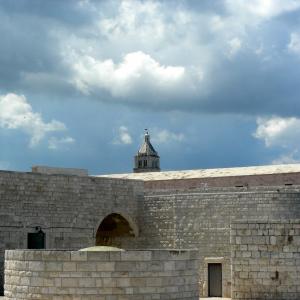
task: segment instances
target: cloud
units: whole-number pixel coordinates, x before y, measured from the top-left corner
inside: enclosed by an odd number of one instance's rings
[[[9,170],[11,166],[11,164],[9,162],[5,161],[0,161],[0,170]]]
[[[114,141],[114,144],[120,144],[127,145],[132,144],[132,138],[127,127],[123,126],[120,126],[118,129],[118,134]]]
[[[231,57],[235,55],[240,49],[242,45],[242,43],[240,39],[236,37],[232,39],[228,42],[229,48],[229,56]]]
[[[124,56],[122,61],[118,64],[110,59],[102,61],[90,56],[79,57],[75,60],[73,65],[74,73],[74,77],[73,82],[78,89],[85,94],[93,94],[102,89],[109,91],[113,97],[123,98],[135,96],[144,96],[148,93],[153,93],[171,96],[176,96],[176,92],[184,92],[189,93],[192,83],[187,76],[185,68],[181,66],[164,66],[150,56],[141,51],[129,53]],[[201,78],[198,73],[197,82]]]
[[[161,11],[162,5],[156,1],[147,1],[143,2],[134,0],[124,0],[126,1],[121,1],[118,7],[116,16],[112,17],[104,17],[97,23],[102,34],[106,36],[109,40],[123,39],[124,35],[139,39],[146,43],[153,42],[157,42],[161,40],[165,37],[167,27],[164,21],[164,15]]]
[[[98,6],[99,16],[93,19],[89,29],[90,35],[80,32],[74,35],[60,37],[63,52],[62,56],[66,66],[70,69],[70,80],[77,90],[90,98],[113,103],[121,103],[163,111],[180,110],[216,113],[273,114],[283,113],[287,115],[293,111],[292,106],[300,106],[296,98],[297,82],[300,75],[299,69],[290,70],[296,58],[286,54],[286,37],[290,37],[290,29],[284,17],[285,13],[294,12],[300,7],[295,1],[228,1],[213,5],[206,1],[201,4],[172,1],[127,1],[111,2],[103,7],[92,1],[92,5]],[[284,25],[278,24],[278,15]]]
[[[291,33],[290,37],[290,41],[288,45],[288,50],[293,53],[298,54],[300,54],[300,35],[298,33],[292,32],[294,33]]]
[[[292,116],[300,118],[299,54],[299,1],[287,0],[274,0],[174,1],[139,0],[123,1],[58,1],[56,6],[49,1],[42,6],[29,0],[0,1],[0,12],[1,24],[0,71],[1,95],[13,91],[17,94],[26,94],[29,103],[33,98],[45,111],[40,116],[41,124],[52,124],[51,112],[59,109],[60,121],[76,129],[76,146],[84,145],[84,151],[75,146],[72,152],[86,158],[86,151],[101,147],[111,155],[114,150],[118,154],[119,147],[112,146],[111,128],[115,128],[115,118],[123,120],[117,125],[126,124],[129,136],[122,139],[118,127],[115,136],[119,144],[134,142],[133,137],[140,137],[136,126],[154,128],[158,131],[168,130],[156,138],[164,145],[158,152],[171,157],[169,168],[178,167],[178,157],[183,150],[191,167],[202,159],[203,166],[210,166],[209,158],[216,141],[222,140],[222,148],[227,148],[218,157],[211,160],[214,165],[256,163],[271,160],[279,153],[288,156],[297,145],[278,134],[273,137],[267,124],[257,143],[253,143],[248,126],[252,127],[258,115],[280,115],[284,119]],[[68,135],[64,129],[50,132],[42,129],[43,137],[37,142],[51,148],[69,148],[73,144],[67,142]],[[7,152],[2,159],[16,163],[17,155],[11,160],[9,143],[4,142],[0,149]],[[26,132],[31,139],[37,134],[22,123],[16,130]],[[197,131],[192,136],[204,136],[208,141],[199,148],[199,142],[191,138],[191,131]],[[241,139],[242,143],[228,143],[229,130],[235,131],[231,140]],[[91,124],[100,119],[104,125],[96,132]],[[59,152],[59,156],[64,163],[73,157]],[[169,116],[182,113],[181,124],[177,117],[171,123]],[[90,121],[77,124],[76,120],[87,115]],[[49,154],[44,148],[40,147],[41,159]],[[108,171],[112,166],[104,157],[102,161]],[[225,115],[227,120],[220,126],[215,126]],[[132,146],[122,148],[129,156]],[[169,70],[180,71],[169,78]],[[57,160],[56,153],[46,159]],[[32,114],[38,113],[36,106],[31,109]],[[95,167],[90,154],[90,167]],[[208,149],[207,156],[203,155],[204,147]],[[263,150],[266,140],[270,145]],[[170,150],[166,141],[172,141]],[[207,117],[214,121],[205,123]],[[189,155],[188,148],[193,152],[194,156]],[[26,149],[30,159],[31,149]],[[280,138],[284,142],[274,142]],[[143,124],[148,119],[150,124]],[[215,135],[220,130],[223,134]]]
[[[257,128],[253,136],[264,141],[266,147],[270,149],[270,153],[274,150],[283,152],[276,158],[271,161],[272,164],[285,164],[300,163],[300,147],[299,143],[300,135],[300,119],[293,117],[287,117],[285,118],[277,116],[273,116],[271,117],[257,118]]]
[[[300,8],[300,4],[298,0],[253,0],[249,1],[239,0],[226,0],[226,4],[229,9],[235,14],[240,16],[247,15],[254,16],[262,18],[271,18],[280,15],[284,13],[289,12],[296,10]]]
[[[284,154],[280,156],[272,161],[272,164],[278,165],[279,164],[290,164],[299,163],[300,161],[299,151],[297,150],[296,150],[291,153],[285,154]]]
[[[13,90],[27,95],[41,93],[50,98],[56,97],[62,100],[81,98],[83,102],[87,99],[113,103],[119,103],[163,111],[182,110],[214,113],[279,114],[291,115],[295,111],[300,112],[298,97],[300,69],[294,67],[299,58],[287,54],[287,47],[290,52],[296,53],[298,48],[298,17],[299,1],[291,0],[278,0],[172,1],[63,1],[59,3],[59,11],[50,4],[42,7],[27,1],[11,1],[0,4],[2,46],[0,50],[0,81],[5,89],[2,93]]]
[[[298,148],[298,142],[300,138],[300,119],[294,117],[284,118],[276,116],[266,118],[257,118],[257,129],[253,136],[264,141],[266,146],[269,147],[274,146],[278,146],[286,148],[291,148],[297,146]]]
[[[185,138],[184,134],[182,133],[175,133],[170,131],[166,129],[154,129],[153,132],[152,136],[152,141],[158,144],[168,144],[174,142],[182,142]]]
[[[35,146],[44,138],[47,133],[52,132],[65,131],[66,127],[63,123],[55,120],[50,121],[48,123],[44,121],[39,113],[33,112],[31,105],[27,101],[26,97],[22,95],[12,94],[0,95],[0,125],[2,128],[13,129],[19,129],[27,133],[30,137],[30,145],[31,147]]]
[[[48,148],[52,150],[56,150],[66,148],[67,146],[75,143],[75,139],[69,136],[61,138],[54,137],[51,137],[48,142]]]

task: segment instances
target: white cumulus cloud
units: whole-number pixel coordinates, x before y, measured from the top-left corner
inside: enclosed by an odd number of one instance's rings
[[[51,137],[48,142],[48,148],[54,150],[55,150],[59,149],[64,148],[71,144],[74,144],[75,141],[76,140],[69,136],[61,138],[54,137]]]
[[[230,57],[235,55],[240,49],[242,45],[242,43],[240,39],[236,37],[232,39],[228,42],[229,48],[229,55]]]
[[[226,0],[226,3],[229,9],[236,14],[241,16],[250,15],[259,17],[264,18],[270,18],[288,12],[293,11],[300,8],[300,4],[299,0],[253,0],[249,1],[241,0]]]
[[[86,55],[76,58],[73,65],[74,73],[74,78],[73,82],[79,90],[86,94],[96,93],[98,89],[104,89],[108,91],[115,97],[121,97],[132,96],[138,94],[142,94],[148,91],[159,91],[165,93],[171,93],[173,89],[177,89],[178,85],[183,85],[186,79],[185,72],[185,68],[180,66],[166,66],[162,65],[150,56],[140,51],[126,54],[123,59],[119,64],[110,59],[104,60],[99,60],[91,56]]]
[[[83,2],[88,6],[95,7],[96,16],[86,29],[67,36],[63,32],[59,37],[61,41],[61,55],[69,70],[68,82],[70,82],[85,95],[101,101],[122,102],[126,104],[145,105],[152,108],[168,109],[201,108],[205,105],[215,111],[224,106],[229,110],[229,105],[213,105],[222,98],[230,104],[234,103],[236,95],[226,95],[233,92],[225,87],[231,80],[242,80],[243,76],[239,76],[239,72],[250,72],[254,68],[258,69],[257,76],[263,76],[263,72],[268,71],[273,59],[282,54],[282,39],[271,33],[270,27],[277,22],[271,18],[300,8],[300,1],[288,0],[226,0],[218,5],[210,4],[199,4],[195,5],[178,2],[157,1],[116,0],[103,7],[95,2]],[[226,73],[227,80],[223,82],[223,64],[228,64],[228,57],[233,64],[238,59],[245,58],[239,69],[235,66]],[[251,82],[246,82],[245,87],[251,86]],[[224,88],[225,94],[219,89]],[[268,80],[273,80],[271,75]]]
[[[276,159],[272,161],[272,164],[278,165],[279,164],[290,164],[299,163],[300,161],[299,152],[300,151],[296,150],[290,153],[281,155],[281,156]]]
[[[30,135],[30,145],[31,147],[35,146],[44,138],[46,134],[50,132],[65,131],[66,127],[63,123],[56,120],[52,120],[49,122],[45,122],[40,114],[33,111],[31,106],[28,102],[25,96],[11,93],[12,94],[0,95],[0,125],[2,128],[13,129],[17,129],[21,130]]]
[[[100,30],[108,39],[113,40],[123,39],[124,35],[139,39],[145,42],[157,42],[162,40],[166,33],[167,27],[164,21],[164,16],[161,10],[161,4],[156,1],[146,1],[124,0],[120,2],[116,16],[111,18],[103,18],[98,24]]]
[[[126,126],[120,126],[118,129],[117,137],[115,138],[114,143],[115,144],[122,144],[127,145],[132,144],[132,138],[128,129]]]
[[[5,161],[0,161],[0,170],[9,170],[11,166],[11,164],[9,162]]]
[[[267,147],[275,146],[279,146],[287,148],[290,147],[294,147],[299,145],[300,133],[300,119],[293,117],[286,118],[275,116],[267,118],[257,118],[257,128],[254,134],[255,137],[264,141]]]
[[[265,118],[257,118],[257,128],[254,137],[263,140],[265,144],[268,148],[274,147],[278,149],[282,149],[283,153],[279,155],[279,157],[273,160],[271,164],[285,164],[300,163],[300,147],[299,143],[300,135],[300,119],[295,117],[287,117],[285,118],[277,116]]]
[[[290,41],[288,45],[288,50],[293,53],[298,54],[300,54],[300,35],[298,33],[292,32],[294,33],[291,33],[290,37]]]
[[[151,134],[152,138],[151,137],[152,141],[158,144],[168,143],[175,142],[181,142],[183,141],[185,137],[183,133],[177,133],[170,131],[166,129],[156,129],[158,130],[153,130],[153,134]]]

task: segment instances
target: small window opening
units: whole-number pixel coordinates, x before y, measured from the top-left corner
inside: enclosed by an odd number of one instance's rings
[[[36,232],[27,234],[27,248],[30,249],[45,249],[45,234],[42,230],[41,227],[37,226],[35,229]]]

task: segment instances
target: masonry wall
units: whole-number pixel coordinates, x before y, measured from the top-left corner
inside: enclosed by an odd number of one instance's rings
[[[198,282],[198,268],[197,251],[163,250],[129,251],[93,252],[65,251],[33,251],[16,250],[6,251],[5,262],[5,299],[22,299],[67,300],[71,299],[86,300],[137,300],[160,299],[199,300]]]
[[[300,220],[270,221],[266,222],[260,221],[242,221],[232,223],[231,228],[232,258],[232,276],[233,280],[232,295],[232,300],[257,300],[264,299],[281,300],[300,299]]]
[[[3,256],[4,249],[14,249],[27,248],[27,232],[33,232],[36,226],[40,226],[46,234],[46,249],[77,249],[94,245],[96,232],[102,219],[111,213],[120,213],[138,229],[138,237],[132,238],[123,238],[119,240],[121,246],[125,248],[198,248],[200,256],[200,280],[199,284],[201,295],[206,297],[208,290],[207,269],[209,262],[222,262],[223,272],[223,296],[231,296],[230,230],[230,224],[233,220],[253,218],[264,219],[291,219],[300,218],[300,190],[298,186],[239,187],[228,187],[216,188],[199,185],[192,187],[181,182],[178,187],[158,186],[146,189],[146,194],[144,198],[143,182],[131,180],[42,174],[11,172],[0,172],[0,248]]]
[[[153,189],[145,198],[144,203],[139,202],[139,225],[143,242],[145,247],[182,248],[198,248],[200,259],[200,280],[199,287],[201,296],[207,296],[208,292],[207,267],[209,263],[222,263],[223,273],[223,296],[231,297],[231,275],[230,223],[235,219],[246,219],[251,218],[265,219],[269,218],[278,219],[300,218],[300,195],[298,187],[284,187],[229,188],[188,190],[161,190],[156,193]]]
[[[191,190],[199,188],[235,187],[248,187],[269,186],[300,185],[300,173],[296,172],[291,173],[281,173],[253,175],[231,176],[222,176],[222,174],[218,177],[210,177],[175,179],[161,180],[149,180],[145,181],[145,188],[149,191],[153,190],[155,191],[176,190],[181,189],[179,190],[187,189]]]
[[[35,226],[40,226],[46,235],[46,249],[77,249],[95,245],[95,236],[101,221],[111,213],[120,213],[133,223],[137,223],[137,203],[143,196],[143,183],[138,181],[132,181],[115,179],[57,175],[51,175],[0,171],[0,295],[3,281],[3,263],[4,249],[27,249],[27,234],[34,231]],[[136,244],[135,238],[130,238],[125,241],[134,248]]]

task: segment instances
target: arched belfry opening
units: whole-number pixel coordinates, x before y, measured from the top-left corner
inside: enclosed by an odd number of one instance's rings
[[[98,228],[96,235],[96,246],[109,246],[122,247],[130,241],[127,240],[132,238],[136,237],[137,233],[132,223],[120,214],[116,213],[112,213],[104,218]]]

